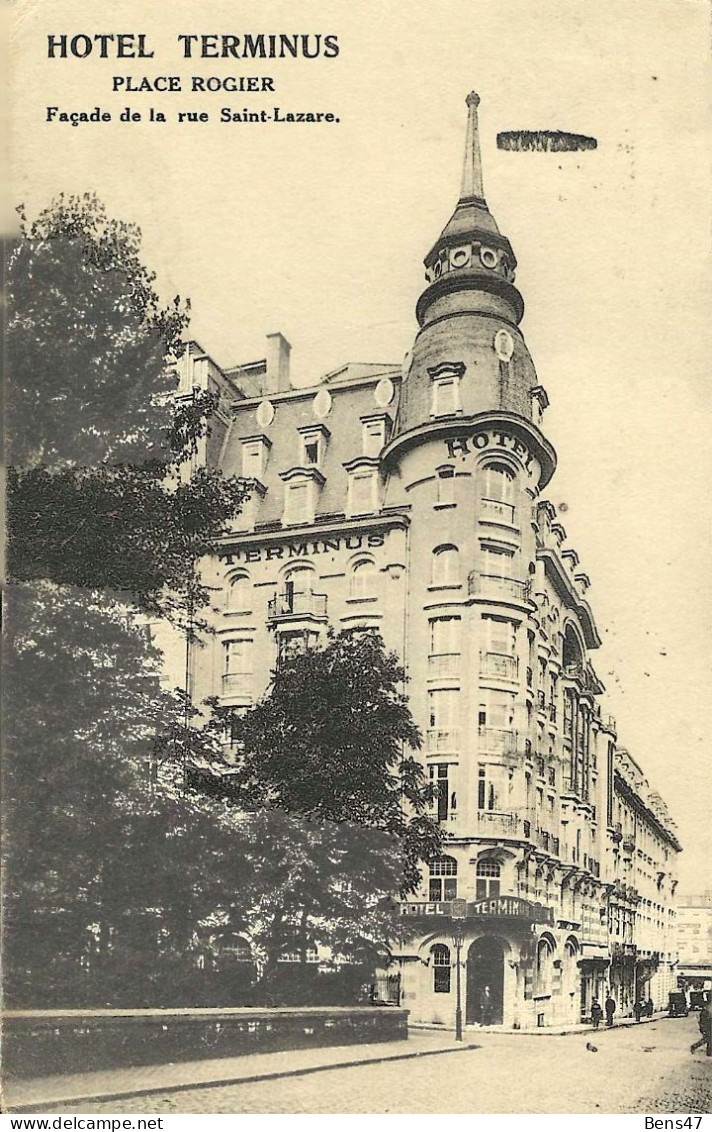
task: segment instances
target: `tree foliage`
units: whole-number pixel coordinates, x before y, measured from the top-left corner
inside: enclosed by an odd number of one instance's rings
[[[146,612],[187,620],[208,599],[196,569],[244,498],[244,484],[206,467],[188,469],[216,404],[214,394],[195,391],[177,398],[177,362],[187,321],[187,307],[177,298],[163,307],[154,287],[155,279],[140,259],[140,233],[135,226],[107,218],[103,205],[89,193],[82,197],[60,197],[31,223],[23,216],[22,236],[10,256],[8,276],[8,434],[10,455],[8,565],[11,579],[22,581],[48,579],[61,584],[119,591]]]
[[[167,484],[163,465],[70,467],[48,472],[47,468],[9,469],[8,530],[8,564],[13,579],[24,582],[47,577],[60,584],[125,593],[126,598],[148,615],[184,621],[205,605],[210,595],[200,580],[199,562],[214,549],[229,517],[236,513],[245,493],[241,483],[204,468],[197,469],[188,480]]]
[[[170,396],[175,388],[174,363],[189,316],[179,298],[163,307],[154,286],[155,277],[140,260],[141,235],[136,226],[108,218],[104,206],[93,194],[80,197],[60,195],[30,223],[21,207],[21,235],[10,257],[8,275],[8,431],[11,463],[17,466],[76,464],[91,467],[103,463],[143,463],[153,458],[165,459],[172,422]]]
[[[207,728],[214,741],[210,756],[215,757],[215,739],[229,731],[238,754],[234,766],[223,761],[222,774],[199,773],[196,780],[207,789],[228,797],[242,810],[276,807],[316,823],[350,823],[387,834],[396,842],[402,871],[397,887],[406,893],[416,889],[420,880],[419,864],[438,854],[441,840],[438,824],[428,814],[433,792],[414,753],[421,745],[404,690],[405,674],[395,654],[387,652],[380,637],[370,633],[354,636],[344,632],[332,637],[323,649],[311,649],[285,660],[277,669],[267,696],[245,713],[215,704],[213,723]]]
[[[137,614],[160,613],[186,624],[206,597],[196,569],[242,501],[242,485],[208,469],[194,469],[190,460],[207,428],[214,398],[195,395],[176,401],[176,364],[188,311],[178,299],[163,306],[140,256],[140,232],[108,217],[97,199],[60,197],[32,223],[25,219],[8,268],[8,424],[10,457],[8,629],[5,652],[5,840],[4,949],[7,993],[16,1004],[52,1002],[93,1004],[88,974],[102,971],[104,993],[111,998],[109,970],[121,971],[121,950],[141,936],[145,970],[157,969],[157,958],[184,954],[196,924],[234,884],[234,840],[212,805],[182,796],[180,776],[164,774],[157,790],[154,749],[156,733],[185,726],[185,703],[161,687],[159,658]],[[123,965],[124,1002],[140,965]]]

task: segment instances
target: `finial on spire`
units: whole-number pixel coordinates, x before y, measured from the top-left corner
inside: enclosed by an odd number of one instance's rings
[[[474,90],[467,95],[468,119],[460,201],[476,199],[484,202],[484,195],[482,175],[482,166],[479,137],[477,108],[480,102],[480,96]]]

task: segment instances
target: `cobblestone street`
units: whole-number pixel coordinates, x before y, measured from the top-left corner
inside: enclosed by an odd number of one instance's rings
[[[647,1025],[590,1033],[556,1036],[478,1033],[480,1047],[421,1059],[328,1070],[304,1076],[162,1094],[86,1106],[66,1105],[61,1112],[170,1113],[440,1113],[623,1113],[628,1112],[709,1113],[712,1108],[712,1061],[700,1051],[690,1055],[690,1046],[699,1036],[696,1016],[664,1020]],[[587,1049],[588,1043],[597,1047],[596,1052]]]

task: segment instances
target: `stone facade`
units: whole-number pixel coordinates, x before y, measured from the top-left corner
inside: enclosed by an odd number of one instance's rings
[[[712,890],[697,894],[680,896],[677,911],[677,944],[679,961],[678,976],[678,983],[683,987],[690,990],[711,992],[712,988]]]
[[[419,331],[403,365],[347,365],[311,389],[292,389],[288,378],[289,344],[281,335],[269,335],[266,359],[223,370],[193,342],[185,353],[182,389],[213,388],[222,403],[199,457],[251,482],[251,498],[207,573],[215,592],[215,635],[191,657],[190,686],[196,701],[219,693],[226,703],[248,706],[264,689],[281,654],[317,643],[328,627],[377,630],[405,664],[413,714],[424,735],[423,761],[438,790],[435,810],[447,836],[447,852],[425,872],[422,891],[403,906],[403,934],[393,956],[401,971],[402,1001],[415,1021],[452,1025],[459,984],[465,1023],[527,1027],[575,1022],[611,989],[625,1012],[641,992],[662,1004],[672,976],[675,863],[678,845],[673,824],[632,758],[617,746],[616,725],[601,706],[603,690],[590,658],[601,643],[588,598],[589,582],[553,505],[544,498],[557,458],[541,427],[548,401],[519,328],[524,303],[515,284],[516,258],[487,208],[482,189],[476,95],[470,95],[463,189],[456,210],[426,259],[426,286],[417,304]]]

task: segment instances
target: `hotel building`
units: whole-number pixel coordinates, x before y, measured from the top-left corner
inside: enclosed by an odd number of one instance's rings
[[[438,791],[434,810],[446,836],[445,853],[424,870],[422,891],[402,905],[402,932],[392,956],[401,973],[401,1000],[415,1021],[452,1025],[459,983],[465,1023],[530,1027],[578,1021],[610,988],[624,1013],[641,993],[662,1004],[674,970],[675,829],[659,796],[650,790],[637,763],[617,745],[616,725],[601,706],[604,689],[591,661],[601,641],[588,596],[589,580],[545,491],[555,470],[556,454],[542,427],[548,400],[520,329],[525,304],[515,282],[516,256],[484,202],[476,96],[469,97],[462,190],[453,214],[425,259],[425,285],[417,304],[418,332],[404,365],[350,364],[325,376],[316,388],[292,388],[289,379],[289,344],[281,334],[269,335],[266,359],[225,369],[192,342],[183,360],[182,391],[213,389],[221,403],[199,458],[251,483],[251,496],[206,573],[215,594],[215,633],[191,658],[190,684],[196,702],[216,693],[228,704],[248,707],[263,692],[280,657],[318,644],[328,629],[377,630],[407,668],[411,710],[423,733],[422,761]]]

